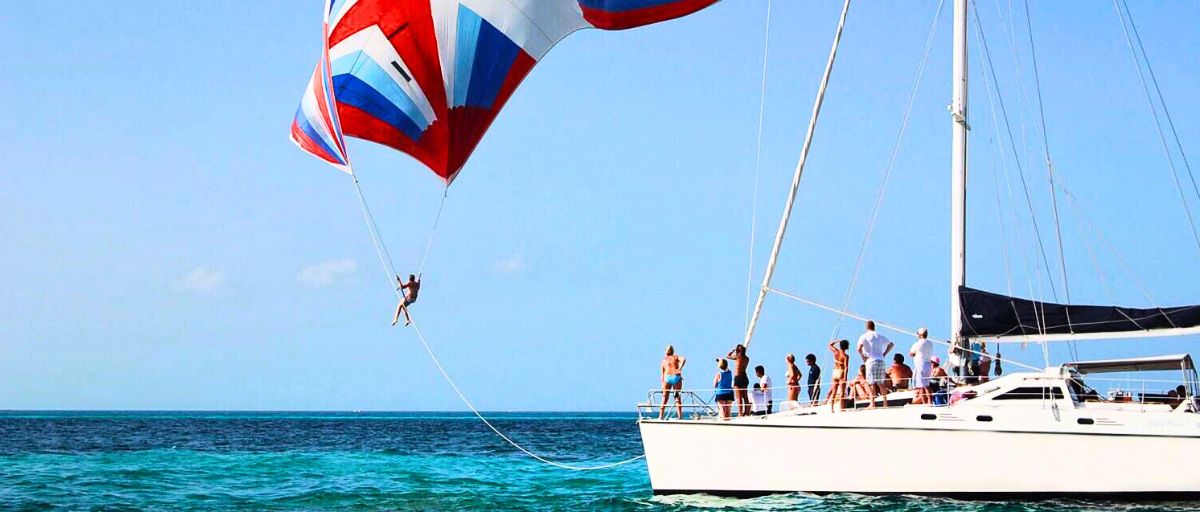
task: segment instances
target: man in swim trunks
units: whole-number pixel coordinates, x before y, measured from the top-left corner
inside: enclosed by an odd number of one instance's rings
[[[672,345],[667,345],[665,356],[661,363],[660,368],[663,396],[663,400],[660,409],[659,419],[663,419],[666,406],[673,390],[677,409],[677,417],[683,419],[681,400],[682,379],[682,369],[686,362],[686,358],[676,355]]]
[[[402,312],[406,320],[404,325],[407,326],[411,324],[411,318],[408,311],[408,306],[416,302],[420,286],[420,282],[415,275],[411,274],[407,283],[401,280],[400,276],[396,276],[396,279],[399,284],[404,297],[398,305],[391,325],[396,325],[399,317]]]
[[[859,355],[864,359],[866,368],[867,395],[870,401],[869,408],[875,408],[875,396],[886,394],[885,371],[885,364],[884,357],[893,349],[893,343],[885,337],[875,332],[875,323],[869,319],[865,324],[866,330],[859,338],[857,348]],[[886,397],[883,404],[886,408]]]
[[[735,365],[733,385],[737,406],[739,416],[747,416],[751,415],[751,406],[748,394],[748,389],[750,383],[747,372],[748,364],[750,359],[746,354],[746,347],[740,344],[727,354],[726,359],[734,361]]]

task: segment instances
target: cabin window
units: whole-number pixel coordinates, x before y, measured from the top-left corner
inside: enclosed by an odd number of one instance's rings
[[[1018,387],[1005,392],[1002,394],[993,398],[993,400],[1039,400],[1052,398],[1057,399],[1064,398],[1060,389],[1056,387]]]

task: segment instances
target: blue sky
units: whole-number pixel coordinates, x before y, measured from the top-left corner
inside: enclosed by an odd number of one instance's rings
[[[215,2],[31,3],[0,16],[1,79],[0,249],[0,408],[461,410],[408,329],[388,327],[392,306],[347,178],[290,145],[285,134],[319,48],[319,2]],[[657,382],[657,362],[668,341],[689,357],[685,386],[705,386],[712,377],[712,359],[737,342],[743,329],[765,2],[727,1],[690,18],[632,31],[575,33],[548,54],[516,93],[452,188],[427,267],[417,317],[450,372],[480,407],[492,410],[626,410]],[[1034,23],[1050,147],[1056,170],[1078,201],[1060,200],[1067,266],[1074,302],[1145,306],[1200,302],[1200,260],[1112,5],[1034,2]],[[936,2],[860,3],[853,8],[776,281],[778,288],[829,303],[840,303],[900,121]],[[850,309],[944,337],[948,328],[949,18],[945,13]],[[776,2],[773,11],[754,276],[760,279],[840,5],[830,2]],[[996,291],[1029,289],[1020,254],[1034,251],[1027,213],[1000,193],[1007,231],[1000,232],[994,175],[999,166],[979,62],[973,49],[969,284]],[[417,267],[442,190],[441,182],[407,156],[354,140],[350,149],[398,266]],[[1200,106],[1193,94],[1200,77],[1200,6],[1192,3],[1137,3],[1133,12],[1192,165],[1200,164]],[[1056,255],[1021,7],[1015,6],[1022,71],[1018,81],[1003,20],[1009,3],[985,0],[979,5],[1052,262]],[[832,315],[771,296],[750,356],[779,377],[785,353],[819,352],[835,325]],[[1080,344],[1084,358],[1195,351],[1200,344],[1193,339]],[[1036,365],[1041,352],[1032,347],[1005,354]],[[846,321],[843,337],[858,335],[858,322]],[[1006,273],[1001,245],[1011,251]]]

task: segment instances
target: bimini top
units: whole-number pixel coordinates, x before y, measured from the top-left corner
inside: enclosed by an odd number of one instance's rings
[[[1080,374],[1148,371],[1181,370],[1189,370],[1194,368],[1190,355],[1184,354],[1137,358],[1074,362],[1066,363],[1062,366],[1076,369]]]

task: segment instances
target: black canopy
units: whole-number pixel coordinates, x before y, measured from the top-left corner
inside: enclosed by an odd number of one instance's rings
[[[1078,334],[1123,332],[1200,326],[1200,305],[1142,309],[1113,306],[1069,305],[1035,301],[982,291],[966,287],[959,287],[962,322],[962,335],[972,337],[991,337],[1048,334]]]

